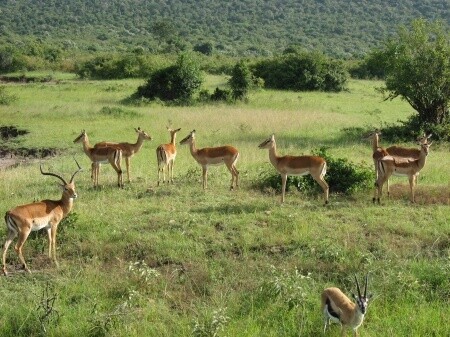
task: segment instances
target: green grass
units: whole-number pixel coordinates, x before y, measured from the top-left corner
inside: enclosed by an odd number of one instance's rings
[[[60,225],[57,239],[60,268],[56,269],[45,255],[47,248],[45,233],[33,233],[25,244],[24,253],[33,273],[29,276],[18,271],[0,279],[0,336],[45,336],[39,318],[43,314],[42,301],[55,295],[54,310],[43,323],[49,336],[215,336],[297,336],[316,336],[322,333],[320,293],[326,286],[338,286],[348,295],[356,291],[352,278],[370,272],[369,291],[375,295],[360,333],[365,336],[447,336],[450,316],[450,223],[449,144],[433,143],[426,165],[420,175],[415,206],[409,203],[407,178],[393,178],[391,199],[384,198],[381,206],[372,204],[372,190],[350,196],[331,195],[329,205],[323,208],[321,194],[310,196],[297,191],[287,192],[285,204],[281,205],[279,191],[261,191],[251,188],[261,171],[271,169],[267,151],[258,149],[258,144],[275,132],[279,153],[306,154],[321,146],[328,146],[331,154],[359,162],[371,163],[371,148],[356,128],[379,127],[382,123],[405,119],[413,110],[402,100],[385,101],[373,90],[382,82],[352,81],[347,92],[341,94],[284,92],[264,90],[252,94],[248,104],[227,105],[223,104],[190,107],[128,106],[121,104],[143,81],[82,81],[68,77],[55,84],[7,84],[7,92],[19,97],[12,105],[0,106],[1,124],[25,128],[31,132],[8,146],[61,148],[61,154],[41,161],[45,168],[69,177],[76,167],[72,157],[76,157],[84,169],[76,178],[78,197],[71,215]],[[166,126],[181,127],[177,141],[196,128],[198,147],[232,144],[242,152],[238,164],[241,181],[239,191],[228,191],[230,176],[224,166],[209,169],[209,190],[201,189],[201,171],[186,147],[178,147],[174,185],[157,187],[156,146],[169,141]],[[116,176],[110,165],[102,165],[100,177],[101,188],[93,190],[90,178],[90,163],[79,144],[73,144],[81,129],[86,129],[92,144],[104,140],[136,142],[134,128],[139,126],[153,136],[131,160],[131,182],[122,190],[115,188]],[[17,205],[60,195],[53,178],[40,175],[38,161],[33,160],[13,168],[1,170],[0,208],[5,211]],[[210,90],[226,82],[226,78],[210,77],[207,85]],[[8,255],[9,270],[19,262],[11,246]],[[326,335],[339,336],[340,328],[333,325]],[[356,131],[350,134],[343,129]]]

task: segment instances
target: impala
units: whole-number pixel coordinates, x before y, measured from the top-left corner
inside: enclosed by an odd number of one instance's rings
[[[70,212],[73,206],[73,201],[77,196],[75,189],[74,177],[82,169],[76,161],[78,167],[68,183],[59,175],[48,172],[43,172],[41,165],[40,170],[43,175],[53,176],[61,180],[63,184],[61,185],[63,192],[60,200],[44,200],[15,207],[5,213],[5,220],[7,228],[7,238],[3,247],[3,254],[2,258],[3,266],[3,274],[7,276],[6,259],[7,250],[14,238],[18,235],[18,241],[15,248],[21,262],[24,270],[30,272],[23,255],[22,249],[31,231],[36,231],[44,228],[47,230],[49,247],[48,252],[49,257],[53,259],[54,263],[58,266],[56,255],[56,236],[58,225],[63,218]]]
[[[73,142],[76,143],[82,143],[84,152],[90,159],[92,163],[91,167],[92,169],[92,176],[94,187],[98,187],[98,179],[99,173],[100,163],[104,163],[109,162],[114,169],[117,173],[118,177],[118,186],[123,188],[123,181],[121,165],[122,156],[122,152],[119,148],[111,147],[102,147],[94,148],[90,146],[88,137],[85,130],[82,130],[80,134]]]
[[[362,325],[371,295],[367,295],[368,276],[366,274],[364,291],[364,295],[361,295],[359,284],[355,275],[356,286],[357,285],[358,296],[352,295],[356,302],[352,302],[340,289],[335,287],[327,288],[322,292],[321,299],[321,307],[324,318],[324,334],[330,322],[330,321],[341,324],[342,327],[341,332],[341,336],[345,336],[345,329],[349,328],[353,330],[353,335],[358,337],[357,329]]]
[[[175,158],[177,153],[175,139],[176,141],[176,133],[181,130],[180,128],[176,129],[172,129],[168,127],[166,127],[170,134],[170,139],[171,137],[170,143],[166,144],[162,144],[157,147],[156,151],[158,172],[158,180],[157,184],[159,187],[160,181],[160,175],[162,172],[163,178],[163,183],[165,183],[165,176],[166,178],[165,172],[167,168],[168,178],[171,183],[173,183],[173,170]]]
[[[234,189],[234,186],[238,187],[238,179],[239,173],[235,166],[240,154],[237,149],[230,145],[197,149],[195,143],[195,130],[194,130],[179,143],[182,145],[189,144],[191,154],[194,158],[201,166],[203,170],[202,177],[203,189],[207,189],[207,172],[208,166],[225,164],[232,176],[230,189]]]
[[[305,175],[310,174],[316,182],[320,185],[324,192],[325,204],[329,203],[328,202],[329,187],[324,178],[327,167],[326,161],[322,157],[316,156],[292,156],[288,155],[284,156],[278,156],[276,147],[275,136],[273,135],[258,146],[261,149],[269,149],[269,159],[272,164],[280,174],[282,179],[282,193],[281,202],[285,202],[285,195],[286,183],[288,175]]]
[[[130,161],[131,157],[139,151],[142,147],[145,140],[152,140],[152,137],[138,127],[137,129],[135,128],[136,133],[138,134],[138,138],[136,143],[121,142],[122,143],[108,142],[106,141],[100,142],[94,145],[94,148],[107,147],[113,147],[122,150],[122,155],[125,159],[126,166],[127,172],[127,178],[130,183]],[[92,165],[92,170],[94,170],[94,162]]]
[[[406,176],[408,177],[410,186],[410,196],[411,202],[415,203],[414,187],[417,181],[417,178],[421,170],[424,166],[429,152],[429,149],[433,142],[418,143],[421,147],[420,155],[418,159],[394,157],[390,155],[383,157],[378,163],[378,178],[375,183],[375,191],[373,199],[373,203],[377,200],[379,204],[382,191],[382,187],[385,181],[388,180],[391,175]]]
[[[397,146],[398,145],[391,146],[385,149],[379,146],[379,137],[381,134],[381,132],[377,130],[369,135],[369,137],[372,141],[372,145],[373,153],[372,157],[374,162],[376,181],[378,178],[378,164],[379,160],[388,155],[390,155],[393,157],[405,158],[414,159],[419,159],[421,150],[416,148],[409,148]],[[422,144],[423,143],[427,143],[429,138],[432,137],[430,133],[427,137],[424,133],[424,135],[417,138],[417,141]],[[389,179],[386,180],[387,186],[387,191],[388,197],[390,193],[389,188]]]

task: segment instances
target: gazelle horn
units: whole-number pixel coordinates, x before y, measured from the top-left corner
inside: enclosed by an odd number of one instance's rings
[[[367,295],[368,279],[368,274],[366,274],[365,283],[364,294],[365,299]]]
[[[358,281],[357,277],[356,276],[355,274],[354,278],[355,276],[356,286],[357,284],[358,297],[361,297],[360,287]]]

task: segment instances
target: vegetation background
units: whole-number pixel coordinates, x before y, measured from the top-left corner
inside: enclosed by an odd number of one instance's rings
[[[58,82],[7,85],[7,91],[18,98],[8,106],[0,105],[2,124],[19,126],[30,133],[2,143],[13,148],[58,148],[58,155],[44,160],[32,161],[1,171],[0,208],[5,211],[16,205],[46,198],[59,198],[59,192],[51,178],[40,176],[38,165],[41,161],[45,168],[68,176],[74,171],[74,155],[85,170],[75,178],[79,197],[71,214],[60,226],[57,239],[60,268],[56,269],[45,255],[47,242],[43,232],[34,233],[27,241],[24,251],[33,273],[29,275],[13,270],[18,260],[13,250],[9,250],[8,261],[12,276],[0,278],[0,334],[7,336],[316,336],[322,333],[322,315],[320,311],[320,293],[326,286],[339,286],[347,295],[355,291],[353,277],[369,274],[369,291],[374,294],[364,325],[360,329],[364,336],[447,336],[449,321],[450,223],[449,144],[435,143],[420,177],[414,206],[408,200],[408,184],[405,178],[392,178],[392,195],[380,205],[373,205],[371,188],[348,196],[332,194],[328,207],[322,206],[322,196],[291,190],[282,206],[278,190],[252,188],[264,172],[274,170],[268,161],[268,152],[256,147],[272,133],[276,134],[280,154],[307,154],[321,146],[328,146],[331,154],[371,166],[371,146],[358,131],[361,126],[375,127],[411,115],[411,108],[402,100],[383,101],[375,89],[382,82],[351,80],[348,91],[340,93],[303,93],[263,90],[251,93],[248,103],[218,104],[182,108],[152,104],[140,107],[126,106],[120,103],[142,84],[142,80],[82,81],[64,74],[52,73]],[[178,146],[174,185],[156,187],[157,174],[155,148],[169,139],[165,125],[182,128],[178,140],[196,128],[198,147],[231,143],[242,152],[238,165],[242,184],[237,192],[228,190],[230,176],[225,167],[211,167],[208,191],[201,188],[201,171],[186,148]],[[154,136],[132,160],[132,182],[121,191],[115,187],[115,173],[108,165],[102,165],[99,189],[92,189],[89,161],[78,144],[72,143],[82,129],[86,129],[92,143],[103,140],[135,141],[134,128],[139,126]],[[222,76],[207,76],[206,88],[224,87],[227,78]],[[339,328],[333,325],[328,335],[339,336]]]
[[[2,127],[1,162],[16,163],[0,170],[0,209],[5,211],[19,204],[61,196],[53,179],[39,174],[39,165],[68,177],[75,169],[74,156],[85,170],[76,177],[78,195],[73,212],[60,225],[57,239],[60,268],[56,268],[46,256],[47,240],[43,231],[31,234],[23,250],[33,274],[25,274],[18,269],[18,259],[11,247],[7,258],[10,277],[0,277],[0,336],[9,336],[299,336],[321,336],[323,325],[319,294],[327,286],[338,286],[348,295],[355,291],[354,277],[369,274],[369,292],[375,294],[360,332],[365,336],[448,336],[450,321],[450,143],[435,141],[419,179],[414,206],[409,201],[406,178],[391,179],[391,198],[384,197],[381,205],[372,204],[372,188],[359,189],[348,195],[331,193],[329,206],[323,207],[321,193],[291,189],[282,205],[278,188],[259,188],[266,177],[275,174],[266,150],[258,150],[257,145],[274,133],[280,154],[310,154],[325,146],[328,154],[372,170],[371,146],[364,133],[408,118],[415,112],[401,98],[385,101],[377,90],[384,81],[346,79],[346,89],[340,92],[299,92],[260,88],[245,93],[246,100],[233,102],[201,102],[181,107],[154,101],[130,102],[130,98],[154,71],[174,64],[180,52],[195,50],[203,71],[207,71],[201,90],[223,94],[237,60],[257,60],[280,55],[287,50],[301,50],[345,61],[346,66],[359,62],[395,32],[399,24],[406,24],[415,18],[441,20],[445,28],[449,26],[450,10],[446,0],[408,1],[208,1],[145,1],[141,0],[103,1],[60,1],[0,0],[0,71],[9,82],[0,86],[0,126],[14,126],[23,131],[14,137],[4,136]],[[166,126],[182,127],[177,141],[196,128],[198,147],[232,144],[240,150],[240,189],[228,191],[230,176],[225,167],[212,167],[209,173],[209,190],[201,189],[201,171],[186,148],[179,146],[175,169],[175,184],[157,187],[156,146],[169,141]],[[92,144],[103,140],[135,142],[135,127],[140,127],[154,136],[132,160],[131,182],[122,189],[115,188],[115,172],[107,165],[102,165],[99,189],[92,188],[89,160],[73,141],[85,128]],[[327,335],[340,336],[339,328],[333,325]],[[401,145],[414,147],[413,139]],[[124,73],[123,80],[111,80]],[[392,145],[382,138],[382,146]]]
[[[345,58],[361,58],[395,32],[399,25],[409,23],[413,19],[440,20],[449,25],[450,9],[446,0],[402,0],[398,1],[368,0],[357,1],[335,0],[300,1],[278,0],[241,0],[223,1],[201,0],[192,1],[180,0],[157,1],[135,0],[88,1],[84,0],[45,1],[23,0],[1,0],[0,5],[0,40],[3,45],[10,44],[15,47],[31,48],[31,53],[40,53],[43,45],[48,46],[47,55],[51,59],[68,50],[70,55],[81,51],[98,52],[132,51],[136,49],[149,52],[170,52],[195,48],[208,53],[211,49],[215,54],[234,56],[268,56],[279,53],[291,45],[298,45],[308,50],[319,50],[332,57]]]

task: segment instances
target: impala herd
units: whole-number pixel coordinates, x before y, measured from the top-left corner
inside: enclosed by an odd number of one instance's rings
[[[68,183],[60,175],[40,170],[43,175],[53,176],[62,181],[62,195],[60,200],[45,200],[15,207],[5,213],[5,219],[7,230],[7,238],[4,244],[2,257],[3,274],[7,276],[6,259],[7,251],[14,238],[19,236],[15,249],[24,270],[30,272],[23,256],[22,249],[31,231],[35,231],[45,228],[48,234],[49,249],[48,254],[57,266],[56,251],[56,235],[58,224],[72,209],[73,201],[77,196],[75,189],[74,177],[82,169],[76,160],[77,168]],[[394,146],[383,148],[379,145],[380,131],[375,131],[368,136],[372,142],[373,158],[376,176],[373,202],[380,202],[383,184],[387,183],[387,192],[389,197],[389,178],[393,175],[407,176],[409,180],[411,202],[415,202],[414,189],[419,173],[424,166],[432,143],[428,141],[431,135],[418,138],[419,149]],[[123,172],[121,166],[122,158],[125,158],[128,182],[130,182],[130,158],[142,148],[144,140],[152,140],[151,136],[138,127],[136,131],[138,138],[135,144],[124,142],[120,143],[103,141],[91,146],[86,131],[82,130],[79,136],[75,138],[74,143],[82,143],[84,152],[91,161],[91,176],[94,187],[97,187],[101,163],[109,163],[117,173],[117,185],[123,188]],[[277,152],[275,136],[271,135],[268,139],[259,144],[259,149],[269,149],[269,161],[281,176],[282,182],[281,203],[285,201],[286,180],[289,175],[311,175],[323,190],[325,204],[328,204],[329,187],[324,178],[327,170],[327,162],[319,156],[279,156]],[[352,302],[339,288],[326,288],[322,294],[322,311],[324,315],[325,331],[330,320],[342,324],[342,335],[347,327],[351,328],[356,336],[358,327],[362,324],[370,297],[367,293],[368,276],[365,280],[364,295],[361,294],[359,285],[355,275],[358,295],[354,297],[356,303]],[[224,164],[231,173],[230,189],[238,188],[239,174],[236,165],[240,155],[238,150],[230,145],[197,149],[195,142],[195,129],[181,141],[180,145],[189,145],[191,155],[202,168],[202,181],[203,189],[207,189],[207,166]],[[165,184],[167,171],[168,182],[173,183],[173,172],[176,155],[176,134],[181,130],[166,127],[170,134],[170,143],[158,145],[156,151],[158,174],[157,186],[162,179]]]

